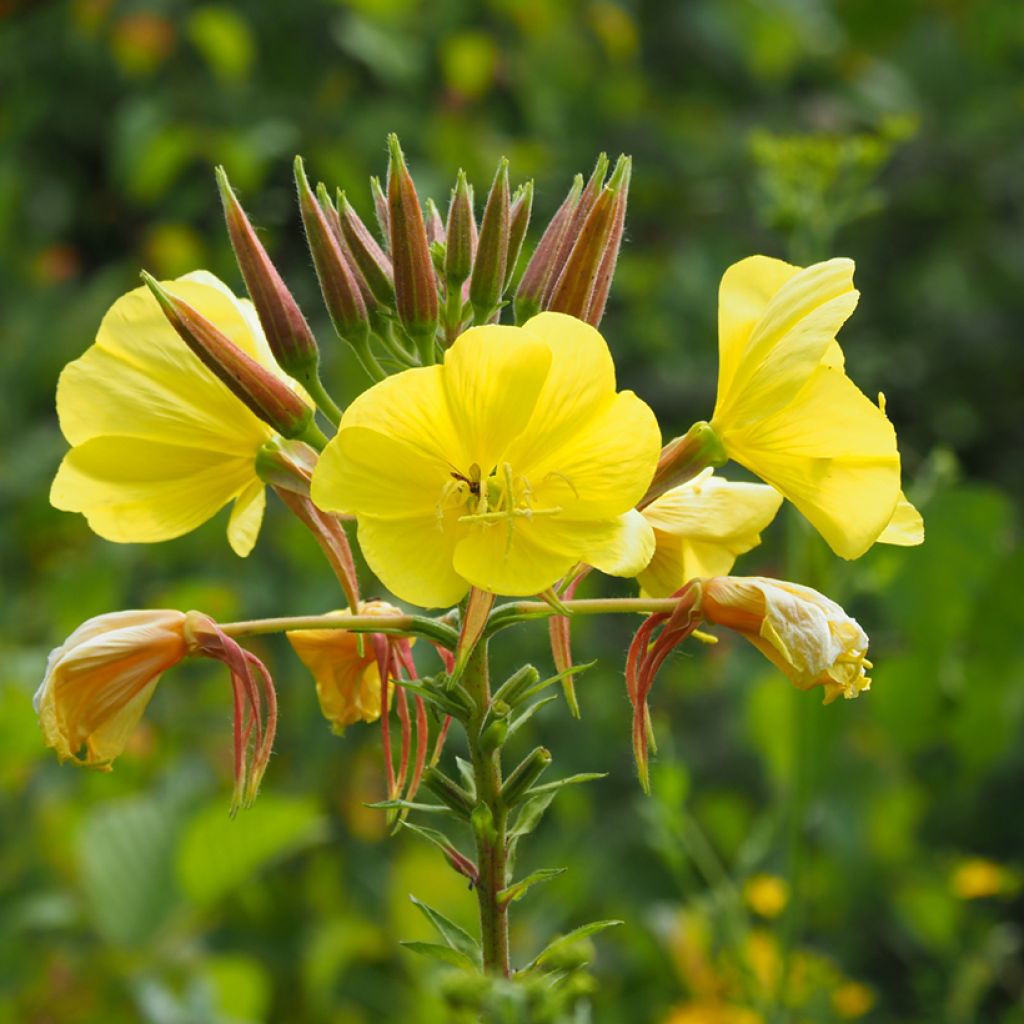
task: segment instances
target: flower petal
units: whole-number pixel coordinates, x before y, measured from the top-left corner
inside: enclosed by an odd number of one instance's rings
[[[459,468],[465,475],[474,463],[485,476],[497,465],[510,445],[523,431],[530,419],[551,365],[549,348],[520,329],[509,326],[489,325],[471,328],[458,337],[444,357],[444,381],[451,415],[463,445],[466,461]]]
[[[924,521],[920,513],[909,501],[901,491],[891,520],[878,538],[878,542],[898,546],[914,546],[922,544],[925,536]]]
[[[886,417],[841,371],[821,365],[793,402],[761,422],[720,435],[730,456],[782,492],[818,530],[836,553],[847,559],[857,558],[877,539],[892,518],[899,492],[900,463],[894,430]]]
[[[639,511],[633,509],[616,518],[598,523],[585,523],[575,524],[575,530],[585,545],[582,561],[607,574],[627,578],[636,576],[648,565],[655,551],[655,537],[651,526]]]
[[[458,523],[454,514],[448,512],[442,522],[434,515],[394,519],[385,519],[363,514],[358,519],[358,541],[367,563],[383,584],[399,598],[422,607],[447,607],[457,603],[469,589],[469,584],[453,569],[453,557],[458,531]]]
[[[195,529],[251,484],[254,472],[251,459],[227,456],[217,452],[128,437],[97,437],[68,451],[51,486],[50,501],[56,508],[85,514],[91,528],[103,538],[118,542],[152,542],[175,538]]]
[[[235,499],[229,520],[227,532],[229,543],[236,554],[241,557],[247,557],[251,552],[257,539],[264,515],[266,503],[265,488],[262,480],[254,479]]]

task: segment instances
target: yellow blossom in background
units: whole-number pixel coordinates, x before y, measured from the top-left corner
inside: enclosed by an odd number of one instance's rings
[[[845,981],[832,991],[831,1000],[833,1007],[838,1015],[844,1019],[854,1019],[864,1016],[873,1008],[875,1001],[874,993],[862,983],[854,981]]]
[[[95,344],[62,371],[56,394],[60,426],[71,446],[51,486],[50,501],[56,508],[83,513],[97,535],[116,542],[152,542],[175,538],[198,527],[232,501],[227,538],[238,555],[247,556],[256,541],[265,508],[264,485],[255,472],[255,460],[260,447],[275,435],[189,349],[171,326],[151,292],[143,286],[119,298],[102,321]],[[240,349],[288,382],[274,361],[250,302],[237,299],[215,276],[199,271],[167,283],[167,288],[217,325]]]
[[[61,762],[70,759],[84,765],[105,769],[122,752],[145,709],[162,674],[190,653],[186,632],[186,614],[171,610],[132,610],[100,615],[85,622],[49,655],[44,679],[33,700],[47,745],[55,749]]]
[[[953,892],[959,899],[966,900],[986,898],[998,895],[1012,888],[1013,879],[1009,872],[1002,866],[988,859],[975,857],[965,860],[957,866],[952,875],[950,884]]]
[[[748,906],[757,914],[766,918],[776,918],[786,907],[789,897],[789,886],[785,880],[777,876],[766,874],[757,874],[748,879],[743,888],[743,895]]]
[[[314,629],[287,632],[288,639],[299,657],[314,677],[321,710],[335,732],[340,733],[349,725],[359,721],[372,722],[381,718],[381,694],[380,675],[371,638],[340,629]],[[381,600],[360,603],[359,615],[401,615],[401,610]],[[351,617],[351,611],[345,610],[334,613],[340,618]],[[393,687],[389,682],[389,697]]]
[[[715,1002],[690,1002],[675,1007],[664,1020],[664,1024],[764,1024],[765,1017],[748,1008]]]
[[[657,598],[672,594],[691,578],[723,575],[729,572],[738,556],[760,544],[760,533],[773,520],[783,499],[775,489],[764,484],[732,482],[713,475],[713,469],[708,468],[693,479],[666,492],[644,508],[642,513],[654,530],[656,549],[651,561],[638,578],[644,592]]]
[[[580,561],[613,575],[634,576],[646,566],[654,550],[653,530],[634,506],[644,494],[657,463],[661,437],[652,411],[631,392],[616,392],[615,371],[606,343],[594,328],[565,314],[543,313],[519,327],[494,325],[469,329],[447,351],[443,365],[407,370],[378,383],[351,404],[313,474],[312,498],[323,510],[356,515],[360,547],[371,568],[391,591],[404,600],[426,607],[454,605],[472,586],[495,593],[524,596],[545,590]]]
[[[858,557],[879,538],[894,516],[900,488],[900,463],[894,430],[882,410],[868,399],[847,376],[835,335],[857,305],[858,293],[853,287],[853,261],[837,258],[802,269],[764,256],[753,256],[729,267],[721,281],[719,311],[719,346],[720,364],[717,399],[711,425],[728,455],[777,488],[815,526],[836,553],[846,558]]]
[[[725,626],[740,633],[754,645],[801,689],[824,686],[826,704],[840,696],[852,699],[870,687],[870,679],[866,676],[868,639],[862,628],[837,604],[813,589],[793,583],[759,577],[717,577],[703,581],[702,612],[709,623]]]

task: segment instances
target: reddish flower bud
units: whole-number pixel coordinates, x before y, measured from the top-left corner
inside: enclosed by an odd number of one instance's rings
[[[598,271],[590,307],[585,319],[595,327],[599,325],[603,316],[623,237],[628,199],[628,192],[631,174],[631,160],[627,160],[627,167],[623,183],[616,194],[611,232]]]
[[[378,177],[372,176],[370,180],[371,195],[374,203],[375,214],[378,226],[386,246],[390,246],[390,214],[388,200]]]
[[[237,261],[272,352],[282,369],[300,381],[306,382],[316,377],[319,360],[319,354],[314,337],[300,309],[272,262],[233,192],[223,167],[217,167],[216,176],[223,205],[227,227]]]
[[[570,314],[583,320],[589,311],[597,282],[598,273],[611,238],[616,216],[616,200],[618,193],[628,181],[629,158],[621,157],[613,175],[592,206],[574,243],[547,303],[547,309]]]
[[[393,134],[388,139],[390,155],[388,174],[388,202],[391,248],[393,262],[397,313],[402,324],[416,344],[423,364],[435,363],[435,336],[438,318],[437,284],[423,217],[413,181],[408,171],[397,136]]]
[[[329,226],[344,256],[349,270],[359,289],[360,294],[369,314],[373,313],[380,305],[356,261],[345,237],[339,213],[323,182],[319,182],[316,189],[317,199]]]
[[[510,214],[510,227],[504,286],[504,290],[508,289],[513,279],[532,212],[534,182],[530,181],[518,187],[512,199]]]
[[[313,420],[313,411],[288,384],[236,346],[220,329],[186,302],[171,295],[149,274],[143,270],[142,278],[157,300],[169,322],[197,357],[252,411],[282,435],[289,438],[301,437],[316,429]]]
[[[502,158],[494,178],[483,213],[478,244],[470,284],[469,297],[474,311],[474,322],[479,324],[486,323],[499,305],[504,287],[510,235],[510,201],[507,159]]]
[[[428,242],[432,247],[435,243],[444,243],[446,238],[445,233],[445,227],[437,207],[432,198],[428,198],[426,204],[426,226]]]
[[[579,202],[583,186],[582,176],[577,174],[565,199],[549,223],[534,251],[517,288],[515,302],[516,323],[522,324],[540,311],[549,283],[556,274],[556,262],[563,240],[571,225],[574,212]]]
[[[663,447],[652,481],[647,492],[637,507],[642,509],[669,490],[690,480],[706,468],[724,465],[728,460],[720,439],[708,423],[701,421],[693,425],[685,435],[676,438]]]
[[[544,299],[544,309],[550,308],[548,303],[558,280],[558,276],[564,266],[589,215],[603,190],[609,163],[606,153],[600,153],[592,173],[575,208],[567,231],[563,238],[557,255],[555,272],[550,279]]]

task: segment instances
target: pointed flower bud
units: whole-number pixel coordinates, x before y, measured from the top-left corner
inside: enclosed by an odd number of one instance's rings
[[[574,212],[579,202],[583,186],[582,176],[577,174],[566,197],[545,230],[530,259],[517,288],[515,302],[516,323],[521,325],[540,311],[550,282],[555,275],[559,250],[572,222]]]
[[[622,186],[618,190],[615,197],[611,231],[599,267],[590,306],[585,319],[595,327],[599,325],[604,313],[622,242],[628,201],[628,193],[631,174],[631,160],[628,160],[627,168]]]
[[[445,277],[449,291],[456,291],[470,275],[476,250],[476,234],[471,192],[464,172],[460,169],[448,209]]]
[[[170,294],[150,275],[143,270],[142,278],[158,302],[166,318],[197,357],[250,409],[261,419],[286,438],[301,437],[316,429],[311,408],[291,387],[239,348],[215,325],[185,301]]]
[[[533,182],[529,181],[517,189],[512,199],[510,214],[509,242],[504,285],[504,290],[508,289],[513,279],[532,212],[533,192]]]
[[[588,218],[604,187],[609,164],[607,154],[601,152],[598,157],[593,171],[585,187],[575,208],[567,230],[562,240],[556,259],[556,271],[549,281],[544,301],[548,302],[557,283],[559,272],[564,266]]]
[[[354,257],[344,233],[339,213],[323,182],[319,182],[316,189],[317,199],[329,226],[345,258],[346,264],[358,288],[367,311],[370,315],[377,310],[379,303]]]
[[[638,505],[642,509],[670,490],[692,479],[709,467],[719,467],[729,460],[718,436],[707,422],[701,421],[693,425],[685,435],[675,438],[662,448],[655,473],[647,492]]]
[[[390,213],[388,199],[377,176],[371,176],[370,181],[371,196],[373,200],[376,220],[386,246],[390,247]]]
[[[437,207],[432,198],[427,198],[426,205],[426,226],[428,241],[431,246],[437,243],[444,243],[446,238],[445,233],[445,227]]]
[[[392,262],[348,201],[345,193],[339,190],[337,194],[338,217],[343,235],[354,262],[362,273],[375,298],[383,305],[395,307],[395,294]]]
[[[499,305],[504,288],[505,274],[509,245],[510,223],[510,201],[507,159],[502,158],[492,184],[484,210],[470,285],[469,297],[473,308],[475,324],[486,323]]]
[[[598,274],[611,237],[615,221],[617,196],[620,190],[627,186],[630,166],[628,158],[621,157],[609,182],[601,191],[588,213],[548,300],[547,309],[565,313],[584,319],[590,308],[597,282]]]
[[[537,747],[521,761],[506,779],[501,791],[502,801],[506,808],[512,808],[524,799],[528,791],[551,763],[553,757],[545,747]]]
[[[319,355],[314,337],[300,309],[269,257],[234,193],[223,167],[217,167],[216,174],[229,234],[236,258],[270,347],[280,366],[289,374],[304,383],[316,378]]]
[[[391,246],[393,260],[397,312],[403,326],[416,343],[423,364],[435,363],[435,335],[438,318],[438,304],[437,285],[421,208],[397,136],[393,134],[389,136],[388,204]]]
[[[736,630],[756,647],[800,689],[823,686],[826,704],[841,696],[851,700],[871,686],[864,670],[872,665],[866,658],[869,642],[864,630],[838,604],[811,588],[784,581],[757,577],[714,577],[703,581],[702,611],[707,622]]]

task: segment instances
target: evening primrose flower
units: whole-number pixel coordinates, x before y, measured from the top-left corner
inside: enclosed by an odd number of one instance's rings
[[[57,409],[62,431],[72,447],[63,460],[51,487],[50,500],[55,507],[84,514],[95,533],[116,542],[152,542],[175,538],[198,527],[230,502],[234,503],[227,529],[229,542],[237,554],[247,556],[255,543],[265,508],[264,485],[256,474],[255,461],[260,448],[275,436],[184,344],[147,288],[141,286],[117,300],[102,321],[95,343],[62,371],[57,390]],[[223,283],[203,270],[166,283],[167,289],[214,323],[233,343],[291,386],[273,358],[250,302],[237,299]]]
[[[633,392],[616,392],[614,367],[606,343],[593,327],[566,315],[548,312],[531,319],[523,327],[483,326],[467,330],[446,353],[443,365],[408,370],[376,384],[350,405],[314,473],[311,494],[321,509],[356,515],[359,543],[369,565],[387,587],[402,599],[425,607],[456,604],[472,585],[497,594],[524,595],[542,592],[581,561],[612,575],[634,576],[647,564],[654,550],[653,530],[635,506],[646,490],[658,459],[660,437],[654,414]]]
[[[872,667],[867,659],[868,638],[859,624],[836,603],[813,589],[789,582],[759,577],[726,577],[703,580],[701,610],[707,622],[736,630],[754,645],[800,689],[823,685],[827,704],[841,695],[848,699],[854,698],[871,685],[864,669]]]
[[[863,394],[846,375],[835,335],[854,309],[859,296],[852,283],[853,261],[837,258],[804,269],[759,255],[732,265],[723,276],[720,290],[719,329],[720,366],[717,399],[711,426],[728,455],[777,488],[807,517],[839,556],[857,558],[880,537],[894,515],[899,494],[900,464],[894,431],[884,412]]]
[[[643,591],[656,598],[674,594],[686,581],[694,578],[723,575],[729,572],[737,557],[760,543],[760,533],[774,518],[782,502],[782,495],[772,487],[762,484],[729,481],[714,475],[710,466],[691,480],[666,492],[641,511],[654,530],[656,548],[650,564],[637,576]]]
[[[55,749],[60,761],[73,760],[80,764],[109,770],[110,763],[121,753],[141,717],[162,674],[182,660],[190,652],[185,633],[186,615],[174,610],[132,610],[100,615],[85,622],[50,653],[44,678],[33,700],[47,745]]]
[[[370,639],[342,629],[309,629],[288,631],[287,637],[300,659],[313,675],[321,710],[335,732],[340,733],[348,726],[360,721],[369,723],[378,720],[381,714],[381,683],[376,652]],[[360,604],[359,615],[401,615],[401,610],[383,601],[368,601]],[[350,617],[352,612],[346,610],[335,613],[341,618]],[[393,686],[389,681],[389,697]]]

